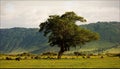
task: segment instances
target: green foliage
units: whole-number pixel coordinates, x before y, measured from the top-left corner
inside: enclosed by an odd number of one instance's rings
[[[58,45],[56,46],[60,47],[60,51],[58,55],[58,59],[60,55],[65,51],[69,51],[69,49],[71,46],[76,47],[76,45],[80,44],[81,45],[85,44],[87,42],[94,41],[92,40],[97,40],[99,38],[97,33],[94,33],[88,30],[81,28],[74,23],[77,21],[85,22],[86,21],[83,17],[79,16],[78,16],[73,12],[66,12],[66,13],[60,16],[59,15],[55,15],[49,16],[49,18],[44,22],[40,24],[40,32],[43,31],[45,36],[48,36],[49,42],[51,46],[53,46]]]
[[[43,55],[46,56],[44,55],[49,56],[53,56],[58,55],[56,53],[52,52],[45,52],[47,53],[42,53],[42,55]]]

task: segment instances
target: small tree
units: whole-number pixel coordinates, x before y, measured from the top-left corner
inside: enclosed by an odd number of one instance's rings
[[[58,54],[58,59],[61,58],[61,54],[62,55],[64,51],[69,51],[70,49],[70,47],[75,47],[80,44],[81,45],[87,43],[85,42],[89,42],[93,40],[97,40],[98,38],[98,34],[82,28],[76,25],[75,22],[77,21],[86,22],[86,21],[83,17],[79,16],[78,16],[73,12],[66,12],[66,13],[60,16],[58,15],[53,15],[49,16],[49,18],[44,22],[40,24],[40,31],[39,29],[40,33],[42,31],[44,32],[44,36],[47,36],[49,40],[48,43],[49,41],[50,46],[54,46],[58,45],[56,46],[60,47],[60,50]]]

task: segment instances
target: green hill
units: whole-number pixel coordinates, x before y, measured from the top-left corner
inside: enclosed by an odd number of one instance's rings
[[[43,34],[38,32],[38,29],[33,28],[35,29],[29,28],[12,28],[10,29],[0,29],[0,51],[3,53],[17,53],[24,52],[28,52],[36,50],[40,48],[42,48],[42,50],[44,50],[48,44],[47,43],[47,38],[44,37]]]
[[[98,50],[104,51],[104,49],[107,50],[107,48],[110,48],[115,46],[116,44],[117,46],[120,45],[120,35],[119,37],[120,33],[120,22],[96,22],[98,23],[93,23],[86,25],[81,25],[81,27],[88,29],[95,32],[99,33],[100,37],[100,40],[88,43],[87,44],[82,46],[82,48],[77,50],[78,51],[89,51],[94,50],[92,51],[97,50],[100,51]],[[119,52],[120,54],[120,51]]]
[[[9,29],[0,29],[0,52],[3,53],[14,53],[29,52],[37,54],[39,54],[43,52],[50,51],[58,51],[59,49],[60,48],[54,47],[50,47],[48,43],[47,42],[47,38],[43,36],[43,32],[38,32],[39,29],[37,28],[11,28]],[[120,22],[96,22],[98,23],[93,23],[86,25],[81,25],[79,26],[90,30],[91,30],[95,32],[98,32],[100,35],[100,40],[98,41],[88,43],[84,45],[83,45],[81,49],[78,46],[75,50],[75,48],[71,48],[71,51],[91,51],[105,49],[113,47],[113,46],[118,44],[119,46],[120,40],[120,36],[119,38],[120,32]]]

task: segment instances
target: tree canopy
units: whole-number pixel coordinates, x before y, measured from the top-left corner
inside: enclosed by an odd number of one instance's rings
[[[56,44],[59,48],[60,46],[60,50],[58,54],[58,58],[61,58],[61,54],[62,55],[64,51],[69,51],[70,49],[70,47],[76,47],[78,45],[82,45],[86,43],[87,42],[94,41],[92,40],[97,40],[99,37],[97,33],[92,32],[89,30],[87,30],[83,28],[81,28],[75,24],[77,22],[75,21],[86,22],[86,21],[87,20],[82,17],[77,15],[73,12],[66,12],[66,13],[60,16],[61,15],[53,15],[49,16],[49,18],[44,22],[40,24],[40,30],[38,31],[44,31],[44,36],[48,37],[49,41],[48,41],[51,46],[56,46]]]

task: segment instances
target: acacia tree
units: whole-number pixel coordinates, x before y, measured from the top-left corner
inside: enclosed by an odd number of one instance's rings
[[[66,13],[60,16],[58,15],[53,15],[49,16],[49,18],[44,22],[40,24],[40,31],[39,29],[40,33],[42,31],[44,32],[44,36],[48,37],[50,46],[54,46],[58,45],[56,46],[60,47],[60,50],[58,54],[58,59],[60,59],[62,55],[65,51],[69,51],[70,49],[70,47],[76,47],[78,45],[82,45],[86,43],[87,42],[94,41],[92,40],[97,40],[99,37],[97,33],[92,32],[89,30],[87,30],[78,26],[74,23],[76,23],[76,21],[87,22],[85,21],[87,20],[82,17],[77,15],[73,12],[66,12]]]

